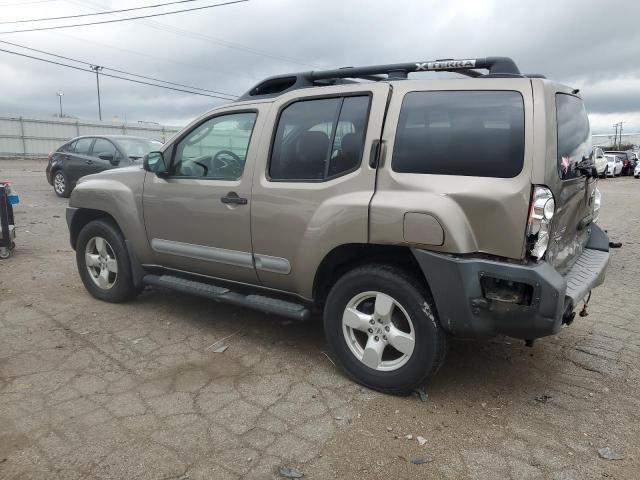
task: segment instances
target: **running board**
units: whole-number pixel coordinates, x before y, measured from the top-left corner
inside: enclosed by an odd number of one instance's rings
[[[200,296],[222,302],[253,309],[269,314],[279,315],[297,321],[307,321],[310,316],[310,310],[303,305],[267,296],[254,294],[246,294],[230,290],[229,288],[211,285],[206,283],[190,280],[175,276],[167,275],[155,275],[149,274],[144,276],[143,282],[148,285],[158,286],[188,294]]]

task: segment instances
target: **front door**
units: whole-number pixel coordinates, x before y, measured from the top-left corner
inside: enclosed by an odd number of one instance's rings
[[[93,146],[91,155],[89,160],[86,161],[85,166],[85,171],[84,175],[98,173],[105,170],[114,168],[114,166],[119,164],[122,160],[118,150],[112,142],[103,138],[96,138]],[[114,159],[114,163],[108,160],[103,159],[98,156],[102,154],[110,154]],[[130,163],[126,160],[125,163],[118,166],[126,166]]]
[[[169,174],[165,179],[151,173],[146,174],[144,192],[144,214],[146,230],[156,264],[172,269],[245,283],[258,283],[253,261],[250,225],[251,183],[258,141],[267,107],[262,105],[257,107],[221,111],[197,121],[163,149],[164,161],[169,164]]]

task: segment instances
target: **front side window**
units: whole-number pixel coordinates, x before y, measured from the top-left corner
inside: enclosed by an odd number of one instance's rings
[[[392,168],[395,172],[506,178],[515,177],[521,172],[524,160],[524,108],[522,94],[512,91],[432,91],[408,93],[403,100],[397,128],[392,161]]]
[[[285,108],[281,113],[275,135],[269,167],[269,176],[271,180],[295,181],[320,181],[353,171],[361,164],[369,107],[369,96],[353,96],[353,97],[319,99],[297,102]]]
[[[170,173],[174,177],[191,177],[227,180],[233,180],[241,177],[244,169],[248,149],[253,129],[257,116],[256,112],[247,112],[224,115],[212,118],[199,125],[177,143]]]
[[[108,140],[100,138],[97,138],[94,144],[92,152],[92,157],[97,157],[101,154],[110,154],[114,159],[118,159],[118,153],[116,148],[114,144]]]
[[[75,149],[75,153],[78,154],[83,155],[87,155],[89,152],[91,145],[93,141],[93,138],[81,138],[76,142]]]
[[[557,140],[557,155],[558,171],[561,179],[567,180],[583,176],[578,167],[583,160],[588,160],[592,151],[590,125],[584,105],[581,99],[575,96],[567,94],[556,94]]]

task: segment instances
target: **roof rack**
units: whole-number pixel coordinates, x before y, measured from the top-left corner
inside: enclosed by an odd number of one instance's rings
[[[426,71],[455,72],[474,78],[481,77],[522,77],[518,68],[513,60],[507,57],[488,57],[473,59],[441,59],[432,61],[379,65],[360,67],[346,67],[332,70],[304,72],[270,77],[260,82],[238,99],[245,100],[256,97],[267,97],[276,96],[289,91],[308,87],[349,83],[354,83],[353,79],[376,81],[396,79],[406,79],[409,73]],[[478,69],[488,70],[487,74],[480,73]]]

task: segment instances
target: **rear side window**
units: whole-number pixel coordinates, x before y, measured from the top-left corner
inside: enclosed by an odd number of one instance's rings
[[[524,158],[524,112],[523,99],[520,93],[511,91],[436,91],[432,92],[411,92],[405,96],[401,109],[393,153],[392,170],[402,173],[413,173],[507,178],[516,177],[522,169]]]
[[[578,169],[579,162],[590,159],[592,149],[591,134],[589,122],[585,108],[581,99],[572,95],[557,93],[556,98],[557,136],[557,156],[558,170],[561,180],[567,180],[579,177],[583,174]]]
[[[369,96],[355,96],[353,97],[318,99],[297,102],[285,108],[281,113],[276,131],[269,168],[270,180],[297,181],[320,181],[353,171],[361,164],[369,107]]]
[[[80,154],[88,154],[93,138],[81,138],[76,142],[75,149],[75,153]]]
[[[77,142],[78,141],[74,141],[62,146],[59,150],[59,151],[63,152],[67,152],[71,153],[75,151],[75,146]]]

